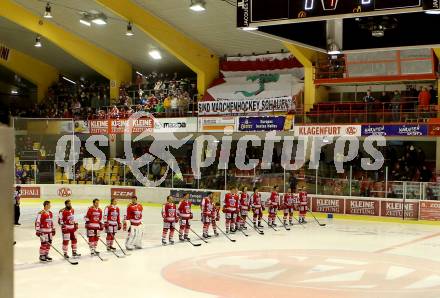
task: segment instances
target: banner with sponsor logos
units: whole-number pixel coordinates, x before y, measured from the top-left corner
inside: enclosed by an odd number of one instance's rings
[[[421,201],[420,204],[420,219],[423,220],[427,220],[440,221],[440,203],[439,201],[433,202],[435,201]]]
[[[41,190],[39,186],[21,186],[21,198],[40,198],[41,194]]]
[[[72,196],[72,192],[71,188],[64,186],[63,187],[59,187],[57,190],[57,195],[61,198],[70,198]]]
[[[236,131],[236,121],[235,117],[203,117],[199,118],[199,123],[198,127],[200,132],[224,132],[225,130]]]
[[[109,121],[107,120],[89,120],[88,122],[88,132],[91,134],[108,134],[109,132]],[[83,129],[84,133],[87,131],[87,129]]]
[[[214,101],[265,100],[265,99],[281,97],[291,97],[300,93],[303,89],[304,83],[300,80],[290,74],[276,74],[278,73],[264,74],[254,73],[247,76],[224,78],[221,84],[216,85],[208,89],[207,92]]]
[[[285,116],[276,116],[254,117],[238,117],[238,123],[237,127],[238,131],[281,131],[285,130],[288,131],[292,129],[293,121],[293,115],[289,115]]]
[[[361,125],[309,125],[305,126],[293,126],[294,136],[314,136],[318,137],[331,136],[357,136],[355,137],[361,136]]]
[[[428,134],[431,136],[440,136],[440,124],[430,124],[429,126],[429,130]]]
[[[404,218],[403,217],[404,211],[405,209],[405,218],[410,219],[418,219],[418,202],[407,202],[404,204],[400,201],[395,201],[388,200],[390,201],[384,200],[386,201],[381,201],[381,216],[388,217]]]
[[[155,118],[155,122],[154,131],[155,133],[168,132],[197,132],[197,117],[191,117],[189,118]]]
[[[201,205],[202,199],[208,196],[209,192],[205,191],[184,190],[170,190],[170,195],[174,197],[175,198],[175,202],[177,205],[186,193],[190,194],[189,195],[189,198],[192,203],[192,205],[197,205],[197,206]],[[221,193],[219,192],[213,192],[213,201],[214,203],[219,202],[221,202],[220,197]]]
[[[166,132],[197,132],[197,117],[190,117],[186,118],[182,118],[155,118],[153,123],[152,118],[143,118],[138,120],[134,123],[129,123],[129,121],[125,119],[99,120],[79,121],[75,121],[75,133],[96,134],[123,134],[126,126],[130,124],[133,128],[133,133],[140,133],[146,130],[156,133]]]
[[[134,196],[136,195],[136,189],[132,188],[111,188],[110,192],[111,194],[111,199],[117,199],[126,200],[130,199]]]
[[[362,136],[369,136],[373,135],[380,136],[428,136],[428,125],[422,124],[406,124],[404,125],[362,125]]]
[[[135,121],[129,120],[124,119],[124,120],[115,119],[109,120],[109,134],[124,134],[126,127],[133,133],[141,133],[145,131],[150,131],[152,132],[154,128],[154,119],[152,118],[142,118]]]
[[[285,112],[295,110],[295,104],[291,96],[286,96],[284,97],[278,97],[263,99],[252,99],[230,100],[208,101],[202,101],[198,103],[198,111],[199,115],[208,115],[231,114],[256,113]]]
[[[346,207],[345,211],[347,213],[345,214],[360,215],[379,216],[380,204],[380,202],[375,200],[352,199],[351,199],[347,199],[345,203]]]
[[[334,198],[312,198],[312,211],[315,212],[331,213],[344,214],[344,199]]]

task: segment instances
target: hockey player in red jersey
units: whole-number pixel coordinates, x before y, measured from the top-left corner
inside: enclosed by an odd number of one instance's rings
[[[122,229],[120,218],[120,210],[117,206],[117,199],[112,198],[109,206],[104,209],[104,215],[103,220],[107,235],[106,239],[107,249],[109,251],[115,251],[116,249],[113,244],[117,231]]]
[[[143,212],[143,206],[137,202],[137,197],[132,195],[131,203],[128,205],[124,223],[124,231],[128,231],[128,235],[126,241],[126,246],[127,250],[140,249],[142,248],[143,228],[142,222]]]
[[[293,193],[291,188],[288,188],[288,192],[283,195],[282,210],[283,208],[283,224],[287,226],[287,219],[289,220],[289,224],[293,226],[293,215],[295,207],[295,196],[297,196]]]
[[[87,236],[89,240],[89,245],[92,256],[100,252],[96,251],[98,240],[99,242],[100,231],[102,231],[104,227],[102,220],[102,211],[99,207],[99,199],[93,199],[93,205],[89,208],[85,217],[85,227],[87,232]]]
[[[74,257],[78,257],[81,255],[77,253],[77,241],[76,232],[78,229],[78,223],[75,217],[75,213],[70,200],[65,200],[65,208],[61,209],[59,212],[58,222],[61,227],[62,237],[63,241],[62,248],[65,258],[69,258],[68,249],[69,241],[71,241],[72,255]]]
[[[226,194],[225,196],[223,208],[223,213],[225,213],[226,227],[226,233],[230,233],[229,232],[233,233],[236,231],[237,227],[237,218],[239,201],[239,197],[237,193],[237,188],[235,187],[231,187],[231,192]]]
[[[239,216],[238,214],[239,229],[247,229],[246,225],[246,221],[248,216],[248,214],[250,207],[250,196],[247,191],[247,187],[245,186],[244,186],[240,195],[239,206]]]
[[[214,236],[219,236],[219,234],[217,231],[217,223],[220,219],[220,211],[221,205],[219,201],[215,202],[211,215],[211,219]]]
[[[179,240],[182,241],[189,240],[189,236],[188,236],[190,228],[190,221],[193,217],[193,212],[192,214],[191,208],[192,204],[190,200],[190,196],[188,193],[184,194],[182,199],[179,204],[178,209],[178,216],[180,220],[179,235]]]
[[[51,247],[52,240],[55,235],[55,231],[53,223],[53,215],[51,211],[50,212],[51,205],[49,201],[45,201],[43,204],[43,209],[38,214],[35,223],[36,236],[40,238],[40,246],[39,253],[40,255],[39,260],[42,262],[49,262],[53,259],[48,255]]]
[[[270,197],[266,203],[267,203],[269,215],[268,213],[268,225],[271,226],[277,226],[275,222],[275,220],[279,205],[280,201],[279,202],[278,185],[274,186],[274,187]]]
[[[167,245],[166,239],[169,230],[169,244],[173,245],[174,244],[174,240],[173,240],[175,229],[175,225],[178,221],[176,206],[174,202],[174,198],[172,196],[168,196],[167,198],[167,202],[163,205],[162,211],[163,223],[162,244]]]
[[[251,206],[253,214],[253,223],[254,227],[257,227],[257,218],[258,220],[258,227],[262,228],[263,227],[261,223],[262,216],[265,209],[262,203],[261,196],[259,192],[257,187],[254,187],[253,191],[254,191],[251,197]]]
[[[212,213],[214,208],[213,203],[213,196],[212,192],[209,192],[207,197],[203,198],[201,204],[201,219],[203,226],[203,230],[202,237],[206,239],[211,237],[208,232],[211,222],[213,222]]]
[[[299,219],[300,223],[307,223],[305,220],[306,214],[308,210],[308,200],[307,196],[308,196],[306,189],[306,187],[304,186],[298,195],[299,199]]]

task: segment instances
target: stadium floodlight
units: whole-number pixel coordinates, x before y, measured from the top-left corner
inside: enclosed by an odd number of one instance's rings
[[[130,21],[127,25],[126,36],[132,36],[134,35],[133,30],[133,28],[131,23]]]
[[[92,18],[92,22],[97,25],[106,25],[107,23],[107,17],[102,13],[96,15]]]
[[[201,12],[206,10],[206,4],[204,0],[191,0],[190,10],[197,12]]]
[[[34,46],[38,48],[41,48],[42,47],[41,38],[40,36],[37,36],[35,42]]]
[[[48,19],[53,18],[51,11],[51,6],[49,2],[48,2],[45,8],[45,11],[43,17]]]
[[[149,53],[149,54],[154,60],[158,60],[162,59],[162,57],[160,51],[156,50],[151,50]]]

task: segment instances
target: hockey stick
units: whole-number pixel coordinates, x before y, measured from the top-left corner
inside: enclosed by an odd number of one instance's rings
[[[109,247],[102,239],[98,238],[100,242],[104,244],[107,248],[107,250],[112,252],[117,258],[123,258],[126,256],[124,255],[120,255],[116,254],[116,252],[111,249],[109,249]]]
[[[326,226],[326,224],[320,223],[317,218],[316,218],[311,210],[307,210],[309,213],[310,211],[310,213],[313,217],[319,226]]]
[[[297,219],[293,214],[292,217],[294,219],[296,219],[294,220],[298,222],[301,227],[302,225],[302,228],[305,228],[304,224],[299,221],[299,219]]]
[[[236,242],[236,241],[235,239],[231,239],[219,226],[217,226],[217,230],[218,228],[222,234],[229,240],[232,242]]]
[[[70,263],[72,265],[78,265],[78,262],[76,261],[72,261],[69,259],[63,256],[65,255],[63,254],[55,247],[50,243],[49,244],[51,247],[52,248],[60,255],[61,255],[63,259]]]
[[[239,231],[242,232],[243,235],[247,237],[250,236],[242,229],[244,228],[238,228]]]
[[[104,262],[105,261],[107,261],[107,259],[102,258],[100,255],[100,253],[95,251],[95,254],[91,255],[93,256],[97,256],[100,260]],[[83,233],[78,233],[81,237],[87,244],[88,246],[89,244],[89,243],[86,239],[82,234]]]
[[[193,242],[188,238],[185,239],[184,237],[184,241],[187,242],[188,242],[195,247],[197,247],[201,246],[201,243],[195,243]]]
[[[209,243],[204,239],[191,228],[190,227],[190,231],[196,235],[199,239],[206,243]]]
[[[116,236],[114,239],[116,244],[117,244],[120,249],[124,255],[128,256],[132,254],[130,254],[124,251],[124,249],[122,249],[122,248],[118,241],[117,242]]]
[[[277,218],[283,226],[287,231],[288,231],[292,230],[288,227],[286,225],[281,219],[278,215],[277,213],[276,216]]]
[[[272,225],[269,225],[268,221],[265,220],[263,216],[261,219],[270,227],[275,231],[279,231]]]
[[[256,227],[252,224],[252,220],[250,223],[247,219],[246,221],[246,225],[247,224],[257,232],[261,235],[264,235],[264,231],[261,230]]]

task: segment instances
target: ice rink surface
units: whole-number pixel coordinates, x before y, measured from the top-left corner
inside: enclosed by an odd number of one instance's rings
[[[315,297],[387,297],[418,297],[422,298],[440,297],[440,226],[341,220],[321,220],[328,225],[320,228],[310,217],[305,228],[295,224],[289,232],[279,226],[276,232],[265,227],[265,235],[259,235],[248,227],[249,238],[238,232],[230,237],[237,240],[234,244],[221,235],[196,248],[188,243],[179,243],[175,234],[176,245],[163,247],[160,242],[162,233],[161,208],[148,206],[144,210],[144,248],[134,252],[126,258],[117,258],[111,253],[101,253],[108,260],[103,262],[95,257],[90,257],[86,243],[79,237],[79,252],[83,254],[77,266],[70,265],[52,250],[51,255],[55,260],[49,264],[39,264],[38,259],[39,239],[35,236],[33,224],[36,214],[41,208],[41,203],[23,203],[21,225],[15,228],[16,241],[14,261],[15,265],[15,298],[39,297],[49,298],[70,297],[189,297],[193,298],[212,297]],[[84,204],[73,204],[81,227],[80,232],[84,234],[83,217],[88,206]],[[195,219],[191,226],[196,232],[201,233],[200,213],[194,209]],[[58,224],[54,245],[61,250],[61,238]],[[117,235],[120,244],[124,245],[125,231]],[[53,204],[52,210],[56,216],[62,204]],[[121,211],[125,215],[125,204],[120,204]],[[100,242],[99,250],[104,252],[105,248]],[[196,241],[195,234],[190,237]],[[220,227],[225,227],[222,220]]]

